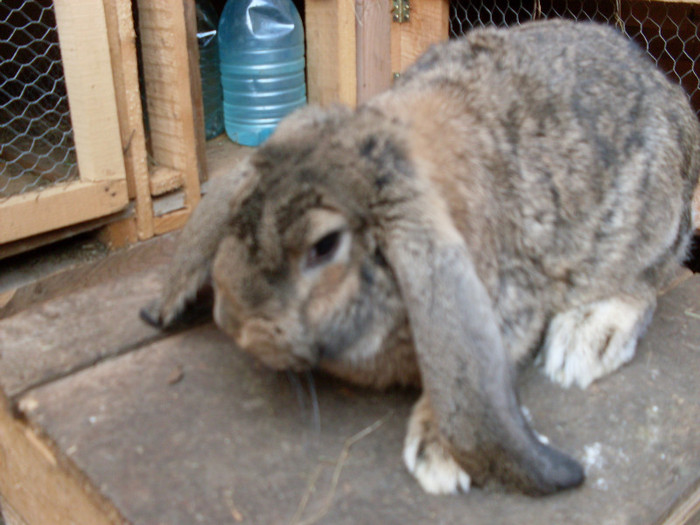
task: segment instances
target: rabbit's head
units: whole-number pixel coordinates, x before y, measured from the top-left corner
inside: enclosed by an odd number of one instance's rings
[[[212,267],[215,296],[214,316],[218,325],[235,339],[240,347],[275,369],[303,369],[317,366],[322,361],[359,361],[380,352],[386,341],[405,321],[404,309],[395,279],[376,240],[376,232],[367,211],[368,197],[359,186],[372,162],[358,153],[351,133],[344,135],[340,128],[350,117],[345,109],[337,108],[331,111],[307,110],[285,121],[272,138],[252,155],[251,164],[255,184],[247,184],[247,191],[237,195],[230,211],[230,232],[221,239]]]
[[[382,354],[391,351],[395,336],[408,321],[415,353],[400,355],[419,364],[420,380],[435,413],[441,434],[475,480],[492,474],[529,492],[549,492],[581,483],[582,471],[574,461],[538,441],[522,416],[515,391],[513,375],[488,294],[477,276],[468,248],[453,223],[446,205],[423,172],[421,160],[410,155],[405,125],[368,106],[355,111],[337,107],[327,109],[307,108],[289,117],[237,172],[215,183],[187,225],[162,297],[143,315],[160,326],[170,324],[209,279],[215,291],[214,317],[218,325],[235,339],[241,347],[276,369],[305,369],[329,362],[336,371],[345,363],[370,362],[382,367]]]

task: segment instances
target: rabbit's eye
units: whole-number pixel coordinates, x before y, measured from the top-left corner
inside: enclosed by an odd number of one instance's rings
[[[314,267],[329,261],[333,258],[339,247],[342,233],[342,231],[338,230],[325,235],[312,246],[307,253],[306,262],[306,267]]]

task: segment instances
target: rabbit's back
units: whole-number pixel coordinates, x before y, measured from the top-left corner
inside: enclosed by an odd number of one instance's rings
[[[473,31],[466,37],[435,46],[404,74],[393,90],[369,103],[400,120],[408,121],[409,149],[417,164],[428,163],[427,175],[443,196],[502,318],[502,328],[521,344],[512,352],[519,354],[539,339],[541,327],[554,312],[614,295],[643,295],[664,285],[675,272],[679,260],[685,256],[692,228],[690,203],[700,168],[700,132],[697,119],[682,89],[667,80],[640,48],[611,28],[599,25],[548,21],[505,30],[491,29]]]
[[[466,149],[457,161],[435,174],[435,183],[449,188],[445,195],[463,196],[453,185],[479,189],[479,200],[474,213],[492,215],[477,234],[483,240],[495,235],[498,253],[493,254],[506,265],[527,258],[550,277],[571,281],[594,281],[599,288],[605,280],[619,281],[621,275],[644,271],[649,279],[656,279],[654,272],[666,272],[667,261],[684,255],[691,226],[690,203],[700,167],[700,134],[696,118],[681,88],[669,82],[640,49],[613,29],[601,25],[551,22],[529,24],[517,29],[475,31],[463,38],[433,48],[410,69],[396,88],[398,94],[434,90],[452,99],[450,121],[466,120],[462,137],[447,136],[433,144],[435,148]],[[456,222],[469,223],[469,230],[481,222],[466,210],[467,216]],[[466,156],[473,166],[481,166],[482,170],[464,168]],[[463,204],[454,204],[458,215]]]

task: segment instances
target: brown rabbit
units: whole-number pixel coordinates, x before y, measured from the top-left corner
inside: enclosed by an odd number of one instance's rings
[[[652,314],[658,289],[667,282],[685,255],[691,232],[691,196],[698,175],[700,134],[697,121],[680,87],[670,84],[636,46],[608,27],[559,21],[533,23],[514,29],[485,29],[431,48],[392,88],[354,111],[341,107],[304,109],[285,119],[273,136],[233,173],[217,181],[185,229],[161,299],[144,311],[144,318],[167,328],[208,281],[214,285],[214,319],[241,347],[276,369],[323,369],[357,383],[382,387],[396,383],[422,385],[423,395],[413,410],[404,449],[405,464],[428,492],[443,493],[462,491],[493,476],[530,493],[547,493],[582,483],[583,473],[577,462],[539,441],[522,416],[514,386],[514,363],[539,350],[546,375],[563,384],[583,387],[629,360]]]

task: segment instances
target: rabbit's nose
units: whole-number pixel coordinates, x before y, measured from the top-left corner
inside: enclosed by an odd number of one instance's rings
[[[286,369],[296,367],[298,359],[293,354],[291,344],[285,340],[284,331],[269,321],[256,319],[245,322],[236,341],[240,348],[254,356],[270,367],[277,369]]]
[[[267,330],[258,323],[254,321],[246,323],[244,327],[240,331],[236,340],[238,344],[242,349],[247,350],[265,343],[265,344],[269,343],[267,334]]]

